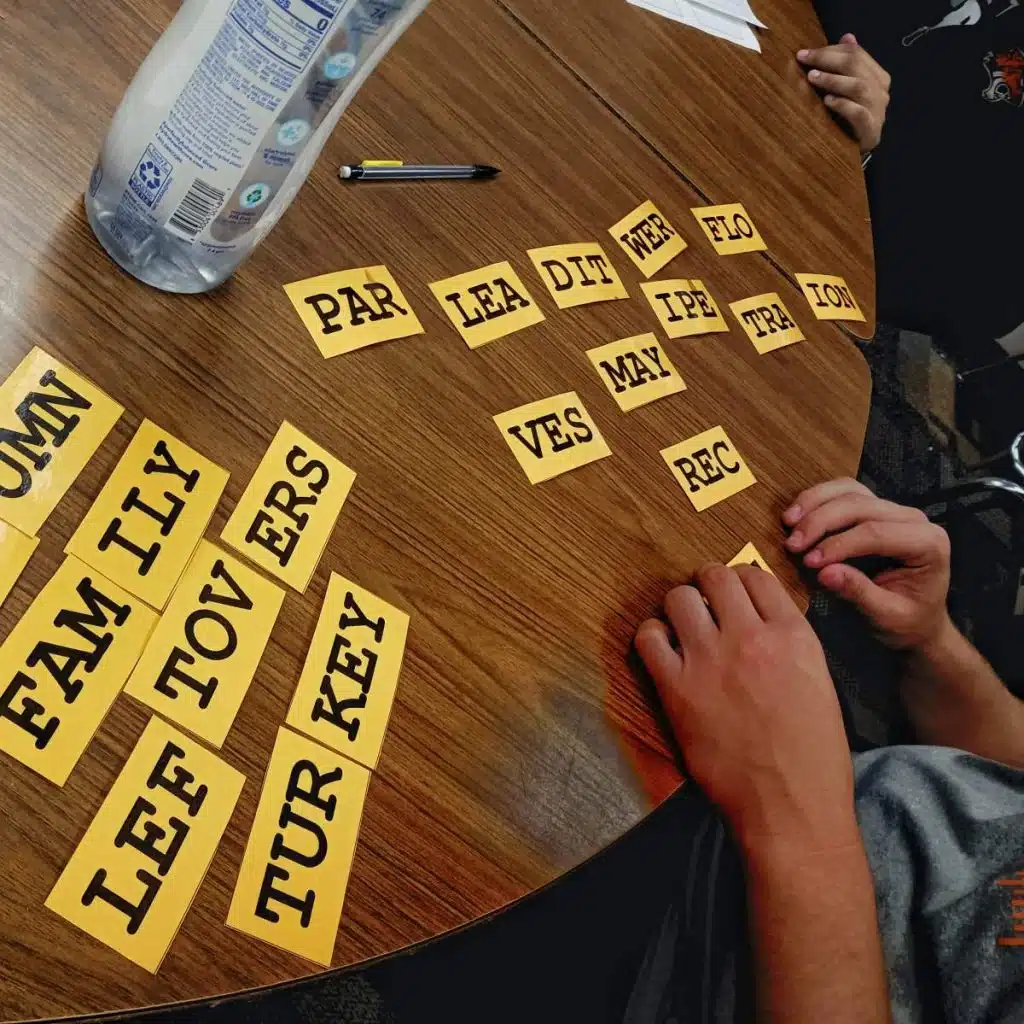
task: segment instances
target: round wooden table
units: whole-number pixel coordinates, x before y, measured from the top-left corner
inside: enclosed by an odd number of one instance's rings
[[[64,546],[143,417],[152,419],[232,473],[207,536],[215,540],[271,438],[285,417],[356,470],[359,477],[309,590],[288,595],[268,650],[221,754],[248,779],[208,876],[157,974],[145,972],[43,908],[44,901],[150,716],[122,694],[64,788],[55,787],[0,753],[0,1020],[105,1011],[210,996],[308,975],[317,967],[229,928],[224,921],[276,730],[284,720],[332,569],[412,614],[407,654],[383,754],[372,780],[334,958],[335,967],[389,952],[463,924],[536,890],[628,830],[681,781],[676,760],[628,654],[635,628],[672,586],[705,560],[727,560],[751,540],[798,596],[803,586],[779,547],[778,511],[806,484],[857,469],[871,391],[865,362],[840,328],[813,320],[791,277],[800,270],[843,275],[873,320],[873,275],[866,201],[856,149],[830,121],[791,58],[798,46],[820,44],[822,35],[807,0],[763,0],[755,6],[768,25],[762,57],[613,0],[436,0],[361,91],[292,211],[231,283],[207,297],[171,297],[136,283],[108,261],[90,234],[79,198],[111,115],[131,75],[176,8],[175,0],[0,1],[0,90],[7,132],[0,162],[0,369],[5,375],[36,344],[96,381],[127,413],[44,527],[38,552],[0,614],[5,636],[61,561]],[[763,357],[740,332],[667,343],[689,390],[626,415],[618,411],[583,355],[592,346],[658,328],[635,271],[607,233],[610,226],[649,197],[691,243],[661,276],[701,278],[720,303],[778,290],[809,340]],[[387,263],[424,322],[425,334],[324,361],[290,307],[281,285],[330,270]],[[496,412],[576,389],[604,433],[614,457],[532,488],[491,421]],[[544,324],[471,352],[428,292],[428,282],[506,258],[519,270],[548,314]],[[665,468],[659,450],[722,423],[759,483],[698,516]],[[558,312],[524,255],[531,246],[598,239],[627,283],[630,299]],[[488,162],[505,169],[496,183],[342,187],[335,176],[338,163],[385,155],[426,162]],[[716,257],[688,211],[692,205],[744,201],[769,245],[769,253]]]

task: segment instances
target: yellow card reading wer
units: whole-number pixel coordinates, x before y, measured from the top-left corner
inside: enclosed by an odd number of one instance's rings
[[[149,723],[47,899],[46,907],[145,969],[155,974],[180,926],[209,867],[245,781],[242,775],[206,749],[154,716]]]
[[[614,342],[591,350],[586,354],[621,409],[627,412],[653,401],[685,390],[685,384],[653,333]]]
[[[777,293],[767,293],[729,304],[730,308],[759,353],[764,354],[804,340],[805,336],[788,311]]]
[[[595,242],[542,247],[529,250],[528,254],[559,308],[564,309],[602,301],[628,298],[628,292],[601,246]]]
[[[76,558],[69,555],[46,584],[0,648],[0,748],[54,784],[62,787],[99,727],[141,653],[158,617],[150,608],[92,570]]]
[[[865,321],[864,315],[843,278],[835,276],[799,273],[795,275],[816,317],[822,320],[836,320]]]
[[[229,911],[227,925],[324,966],[330,967],[370,776],[369,770],[287,729],[279,729]]]
[[[13,526],[0,521],[0,606],[6,600],[39,543],[38,538],[27,536]]]
[[[728,564],[731,568],[738,565],[753,565],[776,576],[763,557],[752,542],[745,545],[742,549]]]
[[[610,229],[611,234],[645,277],[649,278],[687,248],[687,243],[678,232],[663,216],[652,201],[647,201],[621,220]]]
[[[710,333],[729,332],[729,328],[717,304],[700,280],[677,279],[641,283],[641,288],[657,316],[662,327],[669,338],[678,338]]]
[[[217,748],[222,746],[251,683],[283,602],[284,590],[220,550],[210,542],[202,540],[127,684],[126,693]]]
[[[283,422],[222,532],[221,537],[227,544],[299,592],[304,592],[327,544],[356,476],[355,472],[289,423]]]
[[[96,387],[40,349],[34,347],[0,388],[0,518],[30,536],[36,533],[121,416],[123,408]]]
[[[700,512],[735,494],[756,482],[754,476],[734,448],[722,427],[718,426],[660,452],[696,510]]]
[[[765,250],[767,247],[742,204],[737,203],[725,205],[692,208],[692,212],[719,255],[726,255]]]

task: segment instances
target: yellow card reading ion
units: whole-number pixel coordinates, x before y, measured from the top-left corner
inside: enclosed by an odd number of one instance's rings
[[[361,816],[370,778],[369,771],[342,756],[281,727],[272,754],[229,911],[227,925],[324,966],[331,966],[344,897],[355,851]]]
[[[0,518],[30,536],[36,533],[121,416],[123,409],[99,389],[40,349],[34,347],[0,388]]]
[[[222,532],[221,537],[227,544],[299,592],[304,592],[327,544],[357,474],[289,423],[283,422]]]
[[[614,342],[591,350],[586,354],[622,411],[629,411],[653,401],[685,390],[685,384],[653,333]]]
[[[718,426],[660,452],[670,469],[696,510],[700,512],[735,494],[756,482],[754,476],[734,448],[722,427]]]
[[[47,899],[46,907],[145,969],[155,974],[180,926],[209,867],[244,784],[244,777],[209,751],[154,716],[148,725]]]
[[[215,747],[221,748],[251,683],[282,604],[284,591],[235,559],[222,553],[210,542],[202,540],[125,688],[128,694]]]
[[[725,205],[692,208],[692,212],[718,254],[726,255],[766,250],[767,247],[742,204],[737,203]]]
[[[751,542],[745,545],[741,550],[728,564],[731,568],[740,565],[753,565],[765,571],[775,575],[765,560],[760,554],[754,544]]]
[[[38,538],[27,536],[13,526],[0,521],[0,606],[6,600],[39,543]]]
[[[822,320],[839,320],[864,321],[865,317],[844,279],[836,276],[799,273],[795,275],[816,317]]]
[[[780,348],[805,340],[805,336],[788,311],[777,293],[767,293],[729,304],[730,308],[759,353],[765,354]]]
[[[647,201],[610,228],[610,233],[645,277],[650,277],[687,248],[687,243],[661,213],[652,201]]]
[[[711,333],[726,332],[730,330],[717,304],[700,280],[680,279],[641,283],[641,288],[669,338],[678,338]]]
[[[597,242],[542,247],[529,250],[528,254],[560,310],[596,302],[628,298],[627,291],[603,249]]]

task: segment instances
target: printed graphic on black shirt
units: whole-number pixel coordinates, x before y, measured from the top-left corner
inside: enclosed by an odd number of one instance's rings
[[[979,24],[984,18],[999,17],[1011,10],[1020,6],[1021,0],[951,0],[952,10],[935,24],[923,26],[905,36],[902,45],[909,47],[926,35],[938,29],[956,27],[967,27]]]
[[[1008,51],[996,53],[991,51],[984,57],[984,66],[989,78],[989,84],[982,92],[983,97],[993,103],[1005,102],[1020,107],[1024,106],[1024,49],[1017,47]]]

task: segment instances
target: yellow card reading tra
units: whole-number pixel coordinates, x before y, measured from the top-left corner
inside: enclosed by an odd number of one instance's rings
[[[202,540],[127,684],[126,693],[215,747],[221,748],[251,683],[283,602],[285,591],[207,541]]]
[[[34,347],[0,388],[0,518],[29,536],[36,533],[118,420],[124,409],[99,389],[40,349]]]
[[[647,201],[614,225],[609,231],[631,260],[646,277],[650,277],[687,248],[687,243],[661,213],[652,201]]]
[[[692,208],[692,212],[718,254],[727,255],[768,249],[742,204],[736,203],[716,206]]]
[[[0,648],[0,748],[54,784],[62,787],[102,722],[144,648],[158,617],[150,608],[92,570],[76,558],[69,555],[46,584]]]
[[[710,333],[726,332],[730,330],[716,302],[699,279],[679,279],[642,283],[641,288],[669,338],[678,338]]]
[[[27,536],[13,526],[0,521],[0,606],[6,600],[39,543],[38,538]]]
[[[735,494],[756,482],[755,477],[735,450],[721,425],[660,452],[670,469],[696,510],[700,512]]]
[[[622,411],[629,411],[653,401],[685,390],[686,386],[653,333],[649,333],[615,342],[590,350],[586,354]]]
[[[227,544],[299,592],[304,592],[327,544],[356,476],[355,472],[289,423],[283,422],[222,532],[221,537]]]
[[[601,246],[597,242],[560,245],[532,249],[527,252],[560,310],[602,301],[628,298],[628,292]]]
[[[46,907],[148,971],[155,974],[182,922],[209,867],[245,781],[241,773],[155,716],[148,725],[47,899]]]
[[[864,321],[865,317],[844,279],[836,276],[799,273],[795,275],[816,317],[822,320],[839,320]]]
[[[370,771],[302,736],[281,727],[272,754],[227,918],[227,925],[320,964],[330,967],[370,776]]]
[[[791,316],[777,293],[767,293],[729,304],[730,308],[759,353],[763,354],[805,340],[805,336]]]
[[[763,557],[756,548],[754,544],[751,542],[745,545],[741,550],[728,564],[731,568],[738,565],[753,565],[763,570],[775,575]]]

